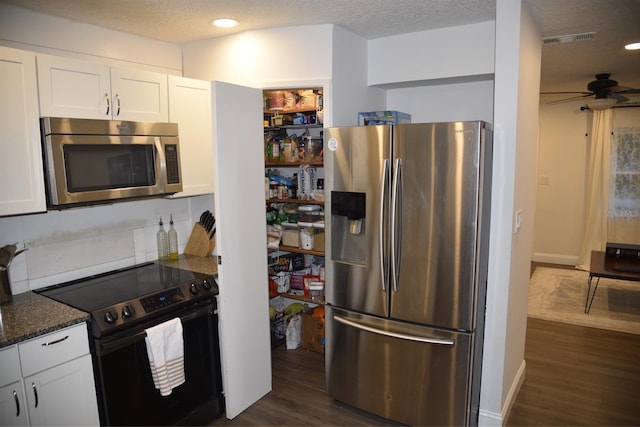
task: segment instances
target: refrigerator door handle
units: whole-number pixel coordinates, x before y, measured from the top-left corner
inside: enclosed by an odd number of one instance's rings
[[[385,212],[385,206],[388,190],[389,159],[384,159],[381,181],[380,204],[379,231],[379,246],[380,268],[382,287],[383,292],[387,291],[388,279],[387,267],[388,261],[386,255],[386,249],[384,235],[384,223],[386,219]]]
[[[401,161],[399,158],[395,160],[394,171],[392,196],[391,205],[391,221],[390,225],[391,233],[391,272],[393,289],[394,293],[398,291],[398,285],[400,270],[399,264],[402,240],[402,235],[401,231],[402,223],[402,206],[401,202],[402,196],[402,184]]]
[[[335,315],[334,319],[339,322],[352,327],[372,333],[390,337],[424,343],[445,345],[452,346],[455,344],[454,340],[414,335],[395,332],[382,330],[354,321],[339,315]]]

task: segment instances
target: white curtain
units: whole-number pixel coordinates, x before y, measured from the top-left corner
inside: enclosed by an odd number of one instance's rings
[[[591,250],[604,250],[607,242],[607,211],[609,202],[611,153],[611,131],[612,109],[593,111],[593,120],[587,170],[586,213],[586,227],[576,268],[585,270],[589,270]]]
[[[586,225],[578,261],[576,268],[585,270],[589,269],[591,250],[605,250],[607,242],[617,243],[640,244],[640,108],[594,111],[587,170],[586,213]]]

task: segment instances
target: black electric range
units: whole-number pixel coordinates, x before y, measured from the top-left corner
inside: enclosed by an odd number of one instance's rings
[[[217,295],[219,291],[217,283],[213,276],[167,266],[159,263],[151,262],[137,265],[52,286],[36,291],[40,294],[89,313],[91,317],[92,331],[96,339],[105,334],[121,330],[149,319],[178,309],[186,305]]]

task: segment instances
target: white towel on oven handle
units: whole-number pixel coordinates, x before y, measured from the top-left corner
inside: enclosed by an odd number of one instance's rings
[[[160,390],[160,394],[163,396],[171,395],[173,389],[185,382],[184,363],[184,354],[183,331],[181,320],[178,317],[152,327],[145,330],[146,334],[145,340],[150,367],[155,387]]]

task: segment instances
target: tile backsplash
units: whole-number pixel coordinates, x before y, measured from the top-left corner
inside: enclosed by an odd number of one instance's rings
[[[0,246],[17,243],[18,248],[25,247],[29,249],[14,259],[10,268],[12,292],[16,294],[135,264],[157,259],[156,235],[160,216],[164,223],[165,231],[169,226],[169,215],[173,214],[174,226],[178,234],[179,253],[183,251],[194,224],[204,210],[214,211],[213,195],[171,199],[154,199],[76,208],[39,214],[0,218]]]

